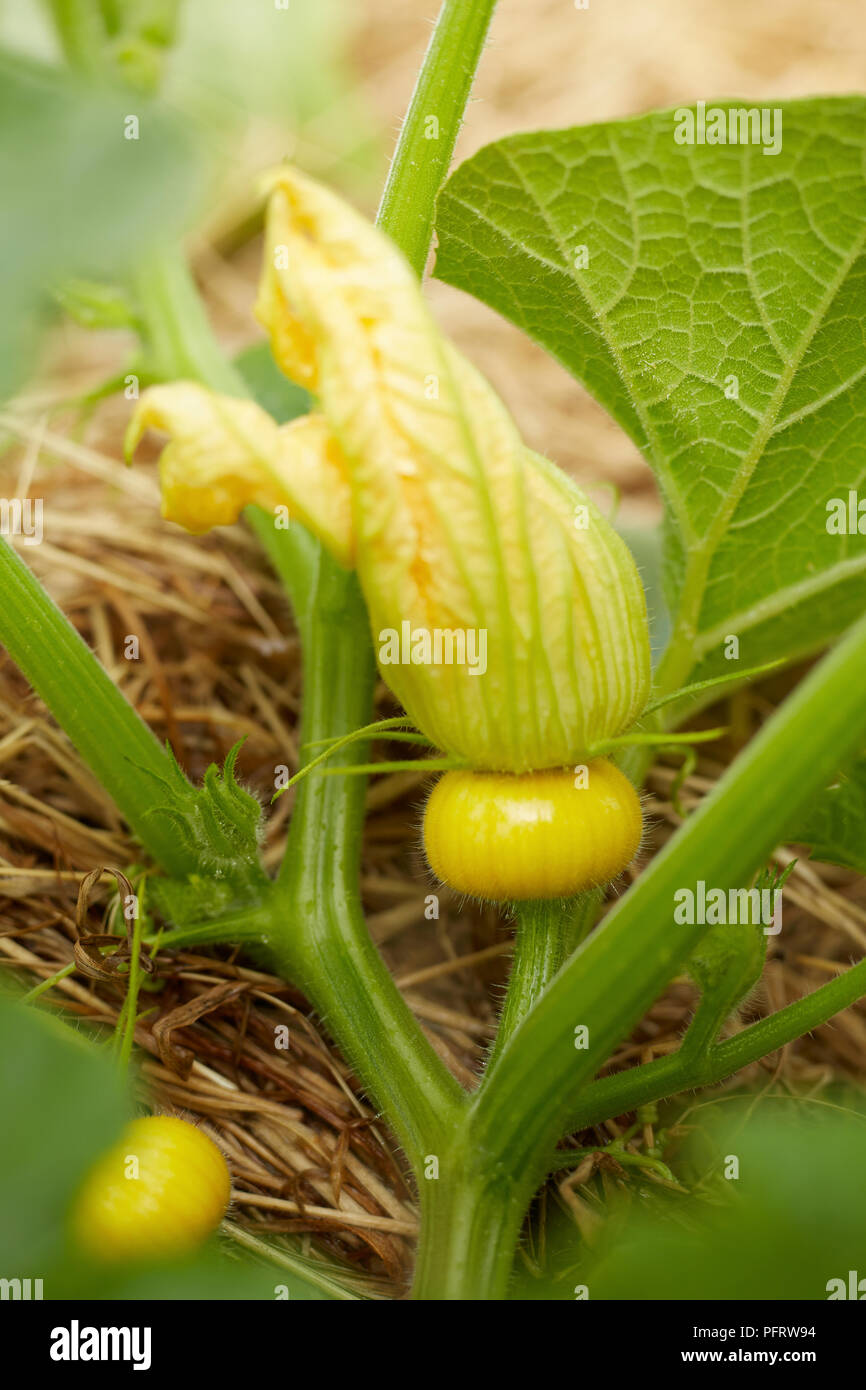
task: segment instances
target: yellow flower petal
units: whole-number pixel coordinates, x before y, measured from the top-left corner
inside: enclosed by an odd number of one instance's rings
[[[627,729],[644,707],[651,677],[644,594],[630,551],[567,476],[526,448],[508,412],[488,383],[438,332],[412,271],[390,241],[335,195],[290,168],[273,175],[257,314],[268,330],[279,366],[317,394],[320,414],[281,430],[251,403],[217,398],[190,386],[158,388],[144,396],[130,431],[134,442],[151,422],[173,434],[162,463],[166,512],[193,530],[231,520],[246,501],[289,505],[343,562],[357,565],[384,678],[431,742],[480,769],[521,772],[579,762],[593,743]]]
[[[181,382],[149,389],[143,395],[127,431],[126,452],[130,457],[147,428],[162,430],[173,437],[160,458],[163,516],[196,533],[234,522],[245,505],[253,503],[268,509],[284,506],[323,541],[343,565],[352,566],[351,496],[345,462],[322,416],[313,414],[280,427],[254,402],[219,396],[193,383]]]
[[[477,767],[519,771],[571,762],[597,739],[618,733],[632,723],[646,702],[650,670],[643,590],[629,551],[596,509],[562,473],[527,451],[504,405],[481,375],[443,339],[428,310],[414,274],[389,240],[330,191],[286,168],[274,176],[257,313],[270,332],[273,352],[286,373],[311,385],[351,472],[356,561],[376,640],[409,622],[411,630],[486,634],[486,669],[483,676],[466,664],[420,664],[386,661],[381,672],[410,715],[437,745],[467,758]]]

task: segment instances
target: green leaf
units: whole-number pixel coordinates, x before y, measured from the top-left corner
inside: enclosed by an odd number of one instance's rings
[[[866,254],[866,99],[840,96],[782,104],[782,149],[773,157],[751,144],[676,144],[672,111],[568,130],[517,135],[488,146],[456,170],[439,196],[437,276],[490,304],[537,340],[582,381],[637,443],[656,472],[666,511],[665,588],[676,625],[669,683],[682,683],[695,663],[704,677],[724,668],[723,639],[736,634],[744,666],[815,650],[853,621],[866,606],[866,535],[827,533],[827,503],[858,489],[866,466]]]
[[[661,528],[657,526],[624,526],[617,524],[615,528],[631,550],[640,574],[646,597],[652,657],[654,666],[659,659],[669,638],[671,628],[670,617],[664,597],[663,578],[663,541]]]
[[[852,766],[838,776],[832,785],[816,797],[810,806],[792,827],[787,840],[810,846],[813,858],[866,873],[866,752]]]
[[[60,1257],[66,1210],[79,1183],[100,1152],[115,1140],[130,1112],[118,1075],[108,1058],[54,1018],[0,996],[0,1263],[3,1277],[42,1277],[48,1263]]]
[[[848,1271],[862,1265],[862,1232],[866,1215],[866,1191],[861,1177],[866,1154],[866,1118],[862,1114],[832,1115],[810,1112],[808,1105],[783,1101],[750,1122],[745,1108],[736,1121],[712,1126],[708,1135],[710,1154],[699,1166],[711,1175],[719,1201],[714,1210],[698,1210],[672,1223],[670,1211],[637,1222],[632,1232],[608,1250],[588,1277],[592,1296],[607,1299],[646,1297],[665,1299],[827,1299],[830,1280],[848,1281]],[[724,1179],[730,1155],[739,1161],[739,1177]]]
[[[276,1268],[268,1263],[253,1264],[246,1258],[233,1257],[231,1251],[214,1240],[201,1254],[173,1263],[123,1265],[105,1268],[67,1260],[50,1278],[52,1297],[59,1299],[129,1301],[152,1300],[169,1301],[274,1301],[279,1287],[287,1291],[290,1301],[325,1301],[332,1297],[352,1297],[348,1293],[333,1295],[289,1269]]]

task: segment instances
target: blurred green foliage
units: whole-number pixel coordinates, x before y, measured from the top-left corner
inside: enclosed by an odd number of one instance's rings
[[[232,130],[250,135],[254,159],[256,139],[266,141],[264,123],[276,129],[278,144],[267,150],[269,158],[293,158],[310,170],[339,182],[365,180],[373,172],[381,152],[380,134],[354,78],[348,56],[359,10],[344,0],[318,0],[277,9],[273,3],[240,6],[235,0],[183,0],[176,44],[165,72],[164,93],[177,106],[193,115],[216,136],[223,137]]]
[[[95,1042],[60,1019],[0,995],[0,1279],[42,1279],[44,1299],[275,1299],[280,1285],[293,1300],[320,1300],[329,1296],[296,1272],[258,1261],[215,1239],[200,1255],[171,1264],[102,1266],[84,1261],[66,1239],[67,1211],[86,1172],[102,1151],[116,1139],[133,1109],[115,1065]]]
[[[638,1190],[633,1183],[613,1199],[598,1243],[589,1248],[580,1238],[571,1216],[549,1204],[542,1254],[535,1222],[535,1270],[519,1260],[512,1296],[522,1299],[576,1299],[578,1286],[587,1286],[589,1300],[826,1300],[828,1281],[847,1278],[851,1269],[866,1279],[866,1105],[861,1091],[852,1097],[790,1098],[745,1096],[695,1106],[686,1117],[687,1138],[665,1157],[690,1193],[689,1197],[645,1184]]]
[[[257,213],[256,177],[261,169],[288,157],[327,177],[365,188],[382,152],[377,130],[352,79],[346,55],[352,30],[344,0],[320,0],[315,6],[240,6],[231,0],[43,0],[11,5],[0,2],[0,181],[4,211],[0,231],[0,401],[5,400],[29,374],[56,299],[77,319],[103,328],[135,325],[135,304],[113,286],[127,286],[167,248],[173,247],[194,222],[210,221],[211,230],[242,237],[254,230]]]
[[[130,1111],[118,1075],[107,1057],[99,1055],[85,1038],[56,1020],[4,999],[0,1003],[0,1152],[0,1276],[39,1276],[60,1257],[65,1212],[79,1182],[97,1155],[115,1139]]]
[[[0,228],[0,399],[5,399],[31,367],[39,336],[49,314],[52,290],[74,275],[103,280],[124,279],[155,248],[176,241],[203,197],[204,173],[201,150],[185,125],[152,100],[82,80],[7,52],[0,52],[0,175],[4,212]],[[137,139],[126,136],[135,129],[128,118],[138,119]]]
[[[791,827],[789,840],[808,845],[814,858],[866,873],[866,750],[854,763],[841,771],[833,785],[820,794]]]

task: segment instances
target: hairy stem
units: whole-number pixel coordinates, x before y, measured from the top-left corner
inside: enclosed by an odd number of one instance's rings
[[[420,277],[423,271],[432,241],[436,197],[447,173],[495,6],[497,0],[444,0],[401,130],[377,219],[380,226],[391,235]]]
[[[810,994],[746,1028],[735,1036],[696,1057],[690,1050],[680,1050],[664,1058],[601,1079],[586,1088],[565,1127],[568,1133],[630,1111],[641,1105],[664,1099],[682,1091],[715,1084],[821,1025],[866,994],[866,962],[865,958]]]
[[[268,939],[278,966],[306,992],[387,1119],[417,1171],[443,1125],[452,1124],[464,1099],[462,1090],[442,1065],[401,996],[366,929],[358,893],[358,865],[364,814],[364,778],[334,779],[311,776],[299,785],[274,906],[274,922]],[[296,616],[306,656],[301,746],[348,732],[369,721],[375,670],[365,608],[355,577],[339,568],[310,538],[310,567],[303,572],[306,606],[298,594]]]
[[[494,1044],[488,1063],[488,1068],[571,953],[589,931],[597,914],[601,895],[595,890],[567,900],[542,900],[518,904],[515,912],[516,928],[512,967]]]
[[[438,1155],[436,1175],[421,1180],[421,1234],[412,1295],[415,1300],[456,1301],[483,1301],[499,1296],[507,1283],[526,1209],[536,1185],[534,1181],[521,1191],[508,1181],[497,1181],[495,1174],[472,1154],[464,1142]]]

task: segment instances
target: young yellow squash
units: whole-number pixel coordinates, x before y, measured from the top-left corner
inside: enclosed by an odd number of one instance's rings
[[[129,1124],[118,1142],[102,1156],[88,1175],[72,1211],[72,1231],[78,1247],[91,1256],[103,1260],[129,1260],[171,1258],[193,1251],[218,1225],[229,1202],[230,1178],[224,1157],[216,1145],[196,1126],[173,1116],[151,1116],[137,1119]]]
[[[633,858],[641,841],[642,819],[639,799],[631,783],[611,762],[598,758],[588,764],[585,779],[569,769],[553,769],[519,775],[461,770],[448,772],[436,783],[425,809],[423,832],[426,855],[434,873],[457,891],[496,902],[567,897],[615,878]]]

